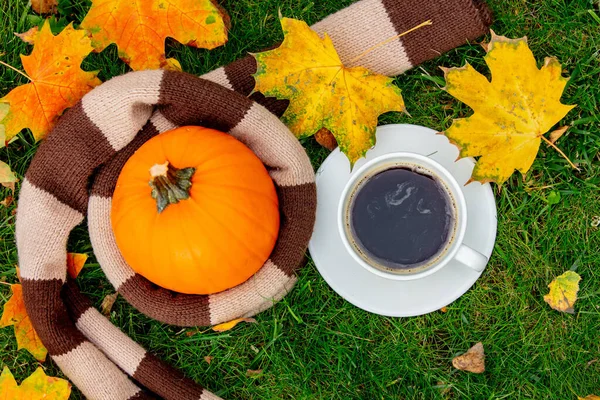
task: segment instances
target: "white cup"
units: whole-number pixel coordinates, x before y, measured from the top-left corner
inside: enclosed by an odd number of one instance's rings
[[[434,273],[447,265],[450,261],[454,260],[478,272],[482,272],[488,262],[488,258],[463,243],[467,222],[467,210],[465,198],[458,183],[448,170],[428,157],[415,153],[397,152],[380,156],[369,161],[353,172],[342,193],[338,207],[338,226],[343,243],[347,250],[359,264],[372,273],[388,279],[397,280],[411,280],[423,278]],[[449,238],[443,248],[432,258],[416,268],[390,269],[380,264],[372,258],[365,255],[351,237],[350,216],[350,210],[353,197],[364,182],[376,174],[385,170],[398,167],[409,168],[417,172],[431,176],[444,186],[454,209],[453,225],[449,233]]]

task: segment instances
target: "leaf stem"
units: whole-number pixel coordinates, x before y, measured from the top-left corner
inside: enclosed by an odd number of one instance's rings
[[[553,143],[545,137],[543,135],[541,136],[540,136],[547,144],[555,149],[572,167],[578,171],[580,171],[580,170],[565,154],[562,150],[561,150]]]
[[[0,65],[2,65],[22,75],[28,79],[29,81],[33,81],[33,79],[23,72],[12,66],[0,60]]]
[[[431,25],[433,24],[431,20],[428,20],[404,32],[389,38],[377,44],[366,49],[365,51],[349,61],[347,64],[353,63],[357,61],[376,49],[390,42],[425,26]]]

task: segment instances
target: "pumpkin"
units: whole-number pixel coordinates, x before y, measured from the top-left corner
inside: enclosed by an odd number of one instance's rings
[[[190,294],[209,294],[222,291],[242,283],[258,271],[268,258],[276,242],[279,226],[279,214],[278,199],[274,185],[266,169],[258,157],[242,143],[228,134],[204,127],[186,126],[163,133],[147,141],[128,160],[119,175],[113,197],[111,220],[116,242],[125,260],[133,270],[159,286],[178,292]]]

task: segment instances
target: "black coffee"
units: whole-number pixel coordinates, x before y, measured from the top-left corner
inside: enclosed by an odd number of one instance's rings
[[[367,179],[355,192],[350,205],[350,228],[357,245],[366,256],[375,260],[387,268],[398,271],[414,268],[425,264],[442,250],[449,238],[454,222],[454,213],[452,204],[444,187],[433,177],[413,171],[407,168],[393,168],[381,172]]]

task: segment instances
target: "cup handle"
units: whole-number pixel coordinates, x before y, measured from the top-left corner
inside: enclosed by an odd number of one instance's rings
[[[485,268],[488,262],[488,258],[479,252],[462,243],[455,257],[455,260],[477,272],[482,272]]]

